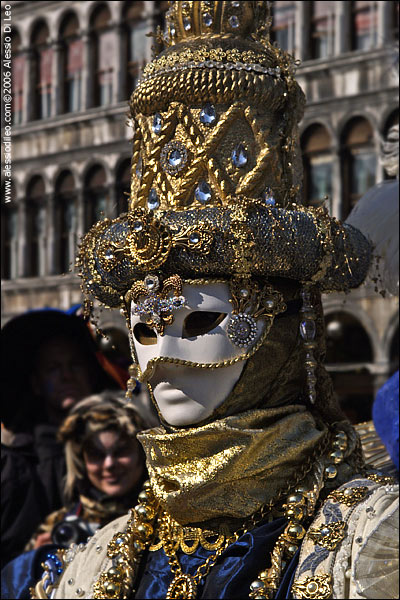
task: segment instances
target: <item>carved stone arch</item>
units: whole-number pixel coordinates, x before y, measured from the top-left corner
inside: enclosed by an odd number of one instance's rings
[[[33,44],[32,40],[34,32],[39,25],[42,24],[46,25],[47,29],[49,33],[48,38],[48,42],[50,42],[51,34],[51,27],[49,21],[46,17],[41,15],[33,19],[32,20],[29,25],[27,31],[27,41],[29,46],[32,46]]]
[[[389,324],[385,332],[383,342],[383,346],[384,352],[388,362],[390,362],[392,346],[395,338],[396,332],[398,336],[399,324],[399,316],[396,312],[391,319]]]
[[[82,185],[85,185],[85,181],[87,176],[89,172],[93,167],[98,165],[104,168],[106,175],[106,186],[113,184],[113,171],[108,164],[101,155],[94,155],[84,164],[81,170],[80,175],[80,180]]]
[[[31,182],[34,178],[38,176],[42,178],[44,182],[45,188],[45,195],[51,194],[53,189],[52,185],[52,181],[46,171],[40,171],[34,170],[28,172],[25,177],[23,183],[23,193],[26,198],[27,195],[28,187]]]
[[[371,113],[367,110],[358,110],[353,113],[348,113],[341,118],[338,123],[337,128],[337,133],[340,143],[342,143],[345,134],[348,127],[352,121],[358,118],[365,119],[370,125],[374,133],[374,137],[377,138],[378,134],[378,123],[376,117]]]
[[[59,40],[61,39],[61,28],[66,18],[70,16],[75,16],[78,22],[79,29],[79,33],[83,32],[82,31],[82,21],[81,12],[78,7],[65,7],[58,12],[55,18],[54,23],[54,27],[56,39]]]
[[[366,312],[356,305],[346,304],[345,308],[341,302],[334,302],[327,305],[324,302],[324,314],[325,320],[334,313],[343,313],[344,315],[348,314],[356,320],[364,330],[370,341],[372,353],[372,362],[380,361],[382,356],[382,344],[378,332],[372,319]]]
[[[379,129],[381,135],[384,136],[388,133],[389,128],[397,122],[398,125],[399,121],[399,104],[392,104],[387,107],[381,116],[380,126]]]
[[[57,182],[59,178],[63,173],[69,171],[72,175],[74,179],[75,190],[79,188],[80,181],[81,179],[79,174],[75,166],[63,164],[58,166],[54,173],[52,177],[52,190],[55,191]]]

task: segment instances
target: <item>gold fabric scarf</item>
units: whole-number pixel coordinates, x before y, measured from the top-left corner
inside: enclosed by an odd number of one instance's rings
[[[314,418],[303,406],[291,405],[285,407],[251,410],[206,424],[169,433],[162,426],[137,435],[144,448],[153,491],[164,509],[180,524],[203,523],[218,520],[244,519],[296,483],[302,466],[311,460],[327,432],[326,426],[317,424]]]

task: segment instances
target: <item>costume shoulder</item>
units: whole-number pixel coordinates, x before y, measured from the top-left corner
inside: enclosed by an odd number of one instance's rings
[[[308,531],[302,546],[292,588],[293,598],[339,598],[343,599],[398,598],[398,485],[393,478],[375,473],[364,477],[358,476],[331,493],[321,508]]]
[[[36,585],[32,591],[31,598],[93,598],[93,592],[92,586],[98,578],[100,573],[113,565],[107,555],[107,545],[116,533],[125,531],[130,513],[116,519],[97,531],[93,537],[85,544],[73,545],[63,553],[62,559],[63,565],[60,575],[54,571],[51,565],[45,565],[45,571],[42,578]]]

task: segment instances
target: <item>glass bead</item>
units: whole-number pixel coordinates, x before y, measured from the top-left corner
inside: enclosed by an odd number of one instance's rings
[[[211,200],[212,194],[211,188],[207,182],[201,180],[195,190],[195,196],[196,200],[200,202],[201,204],[205,204]]]
[[[142,176],[142,159],[140,156],[136,166],[135,173],[136,171],[136,176],[140,179]]]
[[[202,109],[200,113],[200,122],[205,125],[210,126],[214,125],[217,119],[217,116],[215,108],[211,103],[207,103]]]
[[[106,260],[110,260],[114,259],[114,254],[111,248],[108,248],[105,252],[104,256]]]
[[[235,15],[232,15],[229,19],[229,25],[233,28],[238,28],[240,24],[239,18]]]
[[[72,578],[70,578],[67,583],[69,584],[67,585],[73,585],[75,582],[76,581]]]
[[[160,204],[156,190],[153,187],[150,191],[147,204],[149,209],[150,210],[154,210],[158,208]]]
[[[212,25],[213,21],[212,17],[210,13],[205,13],[203,16],[203,23],[208,27],[210,27]]]
[[[231,4],[233,8],[239,8],[240,6],[240,1],[236,0],[237,1],[232,1]]]
[[[143,225],[141,221],[136,221],[133,225],[133,229],[135,232],[139,232],[143,230]]]
[[[316,333],[316,328],[314,320],[310,320],[306,319],[308,320],[303,320],[300,325],[300,332],[301,336],[304,340],[309,341],[314,340]]]
[[[153,120],[152,129],[155,134],[159,134],[161,132],[162,126],[162,118],[160,114],[158,113],[157,112],[154,116]]]
[[[186,18],[184,19],[183,20],[183,24],[185,31],[190,31],[191,29],[191,24],[190,19]]]
[[[199,234],[194,232],[190,234],[189,238],[189,242],[193,244],[197,244],[200,240]]]
[[[248,160],[248,154],[243,144],[239,143],[234,149],[232,153],[232,162],[234,166],[239,168],[243,167],[247,164]]]

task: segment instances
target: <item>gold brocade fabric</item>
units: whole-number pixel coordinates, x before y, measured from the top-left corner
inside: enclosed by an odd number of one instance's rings
[[[217,520],[222,517],[226,520],[244,518],[278,496],[281,491],[296,483],[302,466],[313,456],[313,452],[326,433],[326,428],[319,430],[312,415],[302,406],[291,405],[282,407],[252,410],[198,427],[187,428],[169,434],[162,426],[137,435],[146,453],[148,469],[154,493],[164,509],[180,524],[201,523]]]

